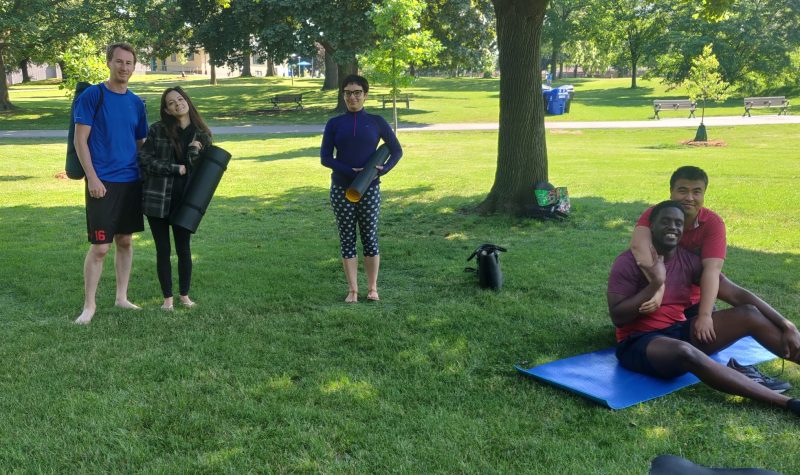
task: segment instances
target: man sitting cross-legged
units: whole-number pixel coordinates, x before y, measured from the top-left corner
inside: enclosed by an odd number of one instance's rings
[[[795,325],[749,291],[735,285],[723,276],[720,281],[719,297],[734,307],[712,313],[713,329],[717,338],[709,342],[700,342],[692,330],[693,320],[686,320],[683,311],[690,301],[691,285],[700,281],[703,264],[698,256],[678,246],[683,230],[685,213],[680,203],[667,200],[654,207],[650,218],[653,247],[653,265],[640,267],[630,251],[624,252],[614,261],[609,278],[607,298],[610,315],[615,326],[618,343],[616,354],[621,365],[630,370],[664,378],[672,378],[690,372],[714,389],[785,407],[800,416],[800,401],[771,390],[733,369],[712,360],[708,355],[721,350],[745,336],[751,336],[773,353],[796,363],[800,361],[800,334]],[[664,292],[660,307],[650,314],[639,314],[641,304],[651,298],[663,284]]]

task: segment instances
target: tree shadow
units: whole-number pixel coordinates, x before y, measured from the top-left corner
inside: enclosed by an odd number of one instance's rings
[[[31,179],[35,178],[34,176],[18,175],[14,176],[0,176],[0,182],[22,181]]]
[[[431,82],[432,86],[425,86],[420,82],[416,83],[413,88],[414,91],[439,91],[444,88],[449,91],[474,92],[486,92],[499,90],[499,79],[469,78],[436,78]]]
[[[266,155],[235,158],[236,161],[246,161],[269,162],[284,160],[291,160],[299,158],[315,158],[319,159],[320,153],[320,146],[314,147],[304,147]],[[237,141],[236,139],[232,140],[228,140],[229,136],[225,136],[225,141]],[[235,136],[242,138],[238,140],[247,140],[247,137],[241,136]],[[253,140],[251,136],[249,140]]]
[[[193,239],[195,290],[211,313],[304,315],[310,311],[345,320],[355,315],[395,319],[393,331],[426,335],[431,338],[461,337],[482,351],[493,365],[524,360],[557,359],[610,346],[614,341],[605,299],[607,274],[615,257],[627,248],[633,226],[648,202],[610,202],[601,197],[574,197],[572,217],[562,223],[504,216],[484,217],[458,211],[468,203],[480,202],[482,195],[426,197],[435,189],[431,186],[396,188],[384,184],[380,226],[382,303],[374,306],[342,307],[344,283],[339,254],[339,243],[326,187],[299,187],[264,196],[216,196]],[[0,243],[27,242],[27,236],[41,236],[34,245],[1,247],[2,270],[13,304],[35,314],[79,309],[82,299],[82,264],[87,249],[84,210],[81,206],[38,207],[0,207]],[[764,296],[792,318],[797,318],[800,259],[789,253],[767,253],[731,247],[725,273],[735,281]],[[507,247],[500,259],[506,282],[500,292],[479,290],[474,274],[464,272],[469,254],[484,241]],[[158,302],[154,246],[148,230],[135,236],[136,255],[129,293],[153,304]],[[106,272],[101,283],[101,298],[113,301],[113,272]],[[320,351],[339,351],[331,346]]]

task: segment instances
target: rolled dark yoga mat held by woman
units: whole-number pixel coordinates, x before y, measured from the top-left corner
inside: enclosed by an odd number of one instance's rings
[[[358,301],[358,264],[356,248],[356,226],[360,235],[363,249],[368,288],[367,300],[378,301],[377,282],[380,263],[378,243],[378,222],[381,201],[380,178],[388,173],[402,157],[402,149],[392,129],[383,117],[367,113],[363,108],[368,94],[369,86],[367,79],[357,75],[350,75],[344,79],[339,91],[344,97],[348,111],[344,114],[330,119],[325,126],[320,153],[322,165],[332,169],[330,199],[338,227],[341,257],[349,289],[345,302],[354,303]],[[377,175],[355,204],[346,198],[346,191],[375,151],[381,139],[391,151],[391,155],[384,165],[376,165]]]
[[[219,147],[212,145],[203,149],[199,163],[195,168],[187,185],[180,207],[170,215],[172,225],[181,227],[195,233],[210,203],[216,189],[221,180],[231,158],[231,154]]]
[[[372,154],[365,165],[365,168],[360,171],[353,180],[348,188],[346,189],[345,196],[348,200],[354,203],[358,202],[376,177],[379,171],[378,166],[384,167],[390,157],[391,152],[386,144],[383,144]]]
[[[173,310],[172,276],[170,258],[170,226],[173,234],[178,259],[179,281],[179,300],[182,305],[189,307],[196,305],[189,297],[192,269],[192,259],[190,246],[191,232],[183,227],[173,225],[170,219],[180,207],[190,175],[198,164],[201,150],[211,146],[211,133],[187,95],[180,87],[166,89],[161,97],[160,110],[161,121],[155,123],[151,126],[145,143],[139,153],[139,162],[143,175],[143,212],[147,217],[156,246],[157,260],[157,274],[164,299],[162,309]]]

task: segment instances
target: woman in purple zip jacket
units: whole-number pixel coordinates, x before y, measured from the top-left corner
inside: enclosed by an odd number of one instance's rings
[[[363,76],[351,75],[345,78],[340,88],[348,109],[347,113],[330,119],[325,126],[320,153],[322,165],[332,169],[330,195],[330,201],[335,215],[339,233],[342,261],[349,288],[345,302],[354,303],[358,301],[358,265],[356,249],[356,224],[359,229],[363,250],[368,287],[367,300],[378,301],[377,283],[380,261],[378,242],[378,220],[380,212],[380,178],[388,173],[402,157],[402,149],[392,129],[383,117],[367,113],[364,108],[369,88],[368,82]],[[388,145],[392,155],[384,166],[377,165],[378,175],[363,194],[359,202],[353,203],[346,199],[345,192],[355,177],[363,168],[381,139]]]

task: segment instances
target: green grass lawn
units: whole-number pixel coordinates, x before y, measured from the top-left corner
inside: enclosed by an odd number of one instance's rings
[[[605,287],[610,263],[626,246],[635,219],[648,204],[667,198],[669,173],[680,164],[701,165],[712,176],[706,204],[726,218],[730,236],[726,274],[764,296],[794,322],[800,322],[800,230],[796,126],[710,128],[710,137],[727,141],[727,148],[686,148],[678,143],[694,135],[691,129],[548,131],[550,182],[569,187],[575,213],[567,223],[548,223],[505,217],[482,217],[464,212],[489,192],[496,162],[496,132],[406,133],[400,136],[406,155],[383,183],[381,303],[348,305],[333,219],[327,200],[328,171],[318,164],[319,136],[228,136],[218,143],[235,155],[193,243],[195,309],[161,312],[154,249],[149,230],[137,235],[130,298],[145,308],[137,313],[113,309],[113,268],[109,259],[100,285],[98,315],[88,328],[71,324],[82,304],[82,265],[86,250],[82,183],[53,178],[63,167],[64,141],[4,140],[0,148],[0,359],[0,472],[293,473],[422,473],[643,474],[654,456],[668,452],[715,466],[760,466],[788,474],[800,472],[799,419],[786,413],[697,386],[616,413],[560,390],[518,376],[511,366],[518,361],[544,362],[613,345],[613,329],[606,312]],[[508,247],[501,259],[507,283],[499,293],[479,291],[472,275],[463,272],[468,254],[483,241]],[[781,377],[800,388],[800,371],[789,363]],[[780,362],[763,365],[768,373],[778,373]]]
[[[298,78],[292,83],[289,78],[248,78],[220,79],[218,86],[209,86],[207,78],[178,79],[175,75],[134,75],[130,88],[146,100],[151,121],[157,120],[160,95],[166,87],[181,85],[187,90],[200,111],[211,125],[274,124],[322,124],[329,118],[336,103],[336,91],[320,91],[322,79]],[[413,95],[410,109],[399,108],[400,123],[422,125],[440,123],[497,122],[499,111],[499,80],[468,78],[420,78],[414,86],[405,90]],[[640,80],[638,89],[630,89],[630,79],[565,79],[553,85],[570,84],[575,85],[575,95],[569,114],[547,117],[548,121],[646,120],[653,118],[652,99],[687,98],[687,93],[681,89],[669,90],[657,80]],[[0,130],[35,129],[65,129],[68,123],[69,99],[50,81],[11,86],[11,101],[20,108],[13,112],[0,114]],[[270,96],[282,93],[303,93],[304,111],[271,112]],[[742,115],[742,97],[736,96],[721,104],[710,103],[705,113],[710,116]],[[390,109],[383,110],[376,98],[389,90],[385,87],[373,85],[367,107],[372,111],[378,111],[388,119],[391,115]],[[689,116],[685,111],[661,113],[664,118]],[[753,114],[776,114],[775,110],[756,109]]]

